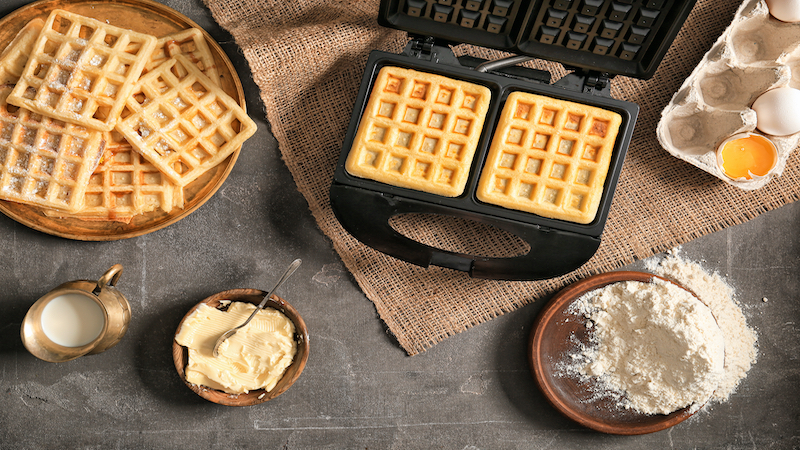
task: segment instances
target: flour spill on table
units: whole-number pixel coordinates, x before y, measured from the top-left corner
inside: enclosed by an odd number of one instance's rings
[[[757,357],[756,334],[748,325],[732,289],[718,273],[708,273],[697,263],[682,258],[677,250],[672,250],[664,258],[645,262],[649,271],[680,284],[694,294],[663,280],[646,283],[632,281],[615,283],[588,293],[570,305],[570,313],[585,320],[589,336],[589,342],[582,342],[573,336],[572,349],[558,364],[560,376],[575,377],[592,386],[588,403],[608,399],[621,410],[630,409],[645,414],[666,414],[687,407],[695,411],[710,402],[726,401],[745,377]]]

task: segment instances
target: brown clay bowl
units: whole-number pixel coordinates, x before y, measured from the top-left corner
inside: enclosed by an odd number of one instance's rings
[[[616,282],[629,281],[651,282],[655,278],[671,281],[650,273],[630,271],[620,271],[596,275],[572,284],[557,293],[538,315],[529,339],[528,356],[531,369],[537,385],[550,403],[565,416],[588,428],[609,434],[636,435],[661,431],[682,422],[692,415],[691,406],[666,415],[648,415],[618,407],[607,397],[593,395],[591,381],[582,381],[575,377],[559,373],[558,363],[566,355],[575,351],[575,340],[584,344],[589,342],[589,334],[586,327],[586,318],[569,312],[569,305],[588,292]]]
[[[264,307],[271,307],[284,313],[295,325],[295,340],[297,344],[297,352],[293,361],[275,387],[269,392],[263,389],[251,391],[245,394],[231,394],[204,386],[190,383],[186,380],[185,369],[188,363],[188,349],[180,345],[173,340],[173,360],[179,376],[190,389],[208,401],[228,406],[250,406],[268,401],[284,393],[298,379],[306,364],[309,353],[309,339],[307,327],[297,310],[284,300],[276,295],[272,295]],[[267,293],[256,289],[232,289],[215,294],[203,300],[188,311],[177,328],[176,334],[188,316],[192,314],[200,305],[205,303],[212,307],[221,308],[221,300],[227,300],[252,303],[258,305]]]

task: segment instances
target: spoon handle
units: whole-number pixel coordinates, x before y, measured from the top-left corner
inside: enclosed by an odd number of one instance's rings
[[[276,284],[264,297],[261,302],[251,314],[244,323],[223,333],[216,342],[212,350],[213,357],[217,357],[219,354],[219,348],[225,340],[232,336],[240,329],[247,325],[259,311],[263,309],[268,300],[272,295],[294,272],[301,265],[301,259],[295,259],[289,266]]]
[[[236,328],[241,328],[248,324],[255,315],[259,311],[264,308],[268,300],[277,289],[295,272],[302,262],[301,259],[298,258],[291,263],[282,276],[276,284],[265,296],[261,302],[244,323]]]

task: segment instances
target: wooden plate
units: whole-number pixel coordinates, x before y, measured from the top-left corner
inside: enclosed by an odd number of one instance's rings
[[[596,275],[572,284],[556,294],[538,315],[529,341],[528,356],[531,369],[538,386],[550,403],[564,415],[586,427],[605,433],[625,435],[638,435],[664,430],[685,420],[693,414],[688,407],[666,415],[648,415],[617,407],[611,399],[593,395],[591,381],[581,381],[576,377],[559,373],[558,363],[567,355],[576,351],[576,341],[586,344],[590,340],[586,325],[586,317],[568,312],[570,305],[584,294],[616,282],[629,281],[651,282],[655,278],[671,281],[650,273],[629,271],[621,271]]]
[[[241,149],[237,150],[221,163],[184,188],[185,204],[183,209],[175,208],[169,214],[160,210],[135,216],[129,224],[110,221],[91,221],[76,219],[51,218],[44,215],[39,207],[0,200],[0,212],[22,224],[45,233],[70,239],[90,241],[108,241],[134,237],[158,230],[181,220],[205,203],[221,186],[234,166]],[[19,9],[0,20],[0,49],[4,48],[25,24],[38,17],[44,20],[53,9],[62,9],[100,20],[116,26],[150,34],[158,37],[191,27],[200,28],[197,24],[177,11],[150,0],[45,0],[36,2]],[[222,88],[244,108],[245,102],[242,86],[232,64],[215,40],[204,31],[205,37],[212,52],[220,75]]]
[[[295,340],[297,344],[297,352],[293,361],[275,387],[269,392],[262,389],[249,392],[245,394],[231,394],[199,385],[192,384],[186,381],[185,370],[188,363],[188,349],[173,341],[173,358],[176,369],[180,377],[189,388],[200,396],[212,402],[229,406],[249,406],[265,402],[282,394],[298,379],[306,364],[310,349],[308,331],[304,321],[295,308],[277,295],[273,295],[265,306],[281,311],[295,324]],[[187,312],[176,330],[176,335],[186,318],[191,314],[203,303],[216,308],[221,306],[221,300],[229,300],[259,304],[267,292],[254,289],[232,289],[215,294],[203,300]]]

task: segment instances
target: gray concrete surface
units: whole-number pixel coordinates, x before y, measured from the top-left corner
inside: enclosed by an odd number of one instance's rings
[[[734,449],[800,448],[800,333],[797,326],[800,319],[800,204],[790,205],[746,223],[693,241],[683,247],[684,255],[720,272],[735,287],[750,324],[759,330],[759,360],[730,401],[709,408],[669,430],[637,437],[608,436],[588,430],[559,415],[537,391],[527,365],[525,348],[534,318],[546,299],[452,337],[419,356],[409,357],[397,346],[313,220],[282,161],[262,116],[256,88],[231,39],[216,26],[199,0],[173,0],[164,2],[195,19],[218,39],[238,66],[249,99],[248,108],[259,123],[259,132],[246,145],[227,183],[205,206],[173,226],[138,238],[106,243],[78,242],[41,234],[0,215],[0,449],[124,448],[413,449],[640,449],[685,448]],[[305,263],[280,292],[301,311],[311,331],[311,357],[297,384],[277,399],[258,406],[237,408],[214,405],[195,395],[178,378],[171,359],[171,340],[181,318],[193,304],[212,293],[235,287],[266,288],[288,262],[300,256]],[[31,303],[56,285],[74,279],[96,278],[115,262],[126,267],[118,286],[131,300],[134,318],[128,334],[118,346],[104,353],[58,364],[42,362],[25,351],[18,334],[22,320]],[[0,15],[6,15],[27,0],[6,0],[0,4]]]

